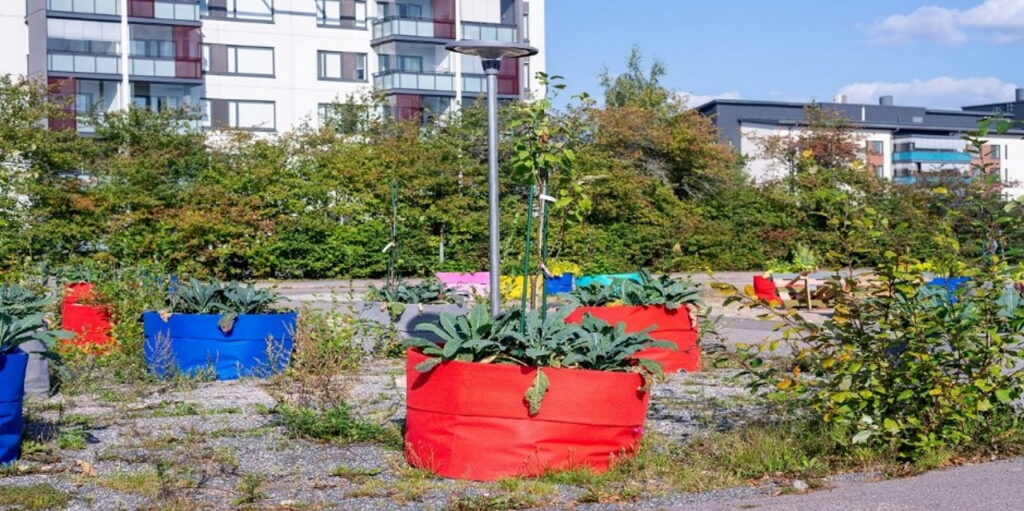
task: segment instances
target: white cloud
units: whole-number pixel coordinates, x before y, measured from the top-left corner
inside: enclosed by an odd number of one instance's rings
[[[847,95],[849,103],[876,103],[879,96],[886,95],[893,95],[895,104],[909,106],[923,106],[933,108],[951,108],[956,109],[968,105],[1012,101],[1016,84],[1004,82],[995,77],[972,77],[964,78],[939,77],[928,80],[915,80],[908,82],[866,82],[849,84],[839,89],[838,93]]]
[[[948,45],[962,44],[969,39],[967,29],[983,29],[989,40],[997,44],[1012,44],[1021,41],[1024,34],[1024,0],[985,0],[981,3],[968,9],[953,9],[931,5],[922,7],[908,14],[898,14],[890,16],[874,24],[869,30],[875,43],[890,45],[908,44],[915,41],[926,40]]]
[[[739,91],[735,90],[731,90],[715,94],[711,94],[705,95],[686,92],[679,93],[679,97],[683,100],[686,106],[690,108],[694,108],[716,99],[741,99],[741,95]]]

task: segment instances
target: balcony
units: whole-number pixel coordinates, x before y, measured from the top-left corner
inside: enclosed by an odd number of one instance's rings
[[[70,52],[50,51],[47,55],[47,70],[52,72],[63,73],[92,74],[106,74],[115,75],[120,74],[120,57],[116,55],[105,55],[85,54]]]
[[[195,0],[129,0],[128,9],[130,17],[147,18],[180,22],[198,22],[200,18],[199,5]]]
[[[379,90],[408,90],[442,92],[454,93],[455,77],[454,73],[444,72],[415,72],[395,70],[374,74],[374,87]]]
[[[193,60],[187,60],[167,58],[130,57],[129,75],[136,77],[173,78],[192,80],[201,80],[201,62]]]
[[[373,40],[398,37],[406,37],[450,40],[455,38],[454,22],[450,20],[430,18],[415,18],[390,16],[373,22]]]
[[[893,162],[910,162],[933,163],[970,164],[972,160],[972,156],[968,153],[956,151],[939,151],[916,150],[912,151],[895,152],[892,157]]]
[[[479,74],[463,73],[463,92],[468,95],[483,94],[487,92],[486,78],[486,74]],[[506,75],[498,74],[497,91],[499,95],[519,95],[518,75]]]
[[[47,7],[48,11],[73,13],[91,15],[100,15],[117,16],[120,14],[119,9],[120,0],[47,0]]]
[[[462,22],[462,39],[507,42],[511,43],[518,42],[518,33],[516,25],[508,25],[491,23],[473,22]]]

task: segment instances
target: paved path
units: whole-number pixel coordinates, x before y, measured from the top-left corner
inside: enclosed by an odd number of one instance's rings
[[[869,510],[899,510],[903,511],[962,510],[980,511],[993,510],[1024,510],[1024,457],[1010,460],[966,466],[930,472],[916,477],[881,481],[843,484],[832,489],[801,494],[717,502],[706,502],[699,505],[665,508],[675,511],[698,510],[730,510],[737,509],[801,511],[840,510],[848,511]]]

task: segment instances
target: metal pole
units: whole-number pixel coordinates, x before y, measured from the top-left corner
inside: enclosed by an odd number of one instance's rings
[[[495,317],[500,314],[501,309],[500,274],[500,245],[498,151],[497,89],[497,75],[501,61],[497,59],[484,59],[482,63],[487,77],[488,101],[488,153],[489,175],[488,189],[489,209],[490,287],[491,315]]]

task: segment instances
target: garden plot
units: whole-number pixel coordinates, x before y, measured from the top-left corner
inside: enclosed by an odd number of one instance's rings
[[[358,372],[336,379],[335,399],[352,407],[347,416],[307,423],[283,410],[308,398],[302,386],[284,378],[263,382],[251,380],[201,383],[179,382],[158,387],[131,387],[29,401],[29,429],[24,461],[0,476],[0,507],[17,503],[29,509],[426,509],[498,509],[540,507],[560,508],[585,503],[632,501],[639,507],[644,499],[674,495],[672,488],[659,481],[618,481],[624,474],[597,477],[572,473],[494,483],[470,483],[439,478],[409,467],[402,456],[399,429],[404,417],[404,369],[397,359],[369,363]],[[654,390],[648,429],[663,444],[682,444],[705,431],[726,429],[765,414],[733,380],[735,370],[711,370],[695,375],[674,375]],[[43,503],[34,508],[15,498],[30,489]],[[373,441],[357,441],[361,426]]]

